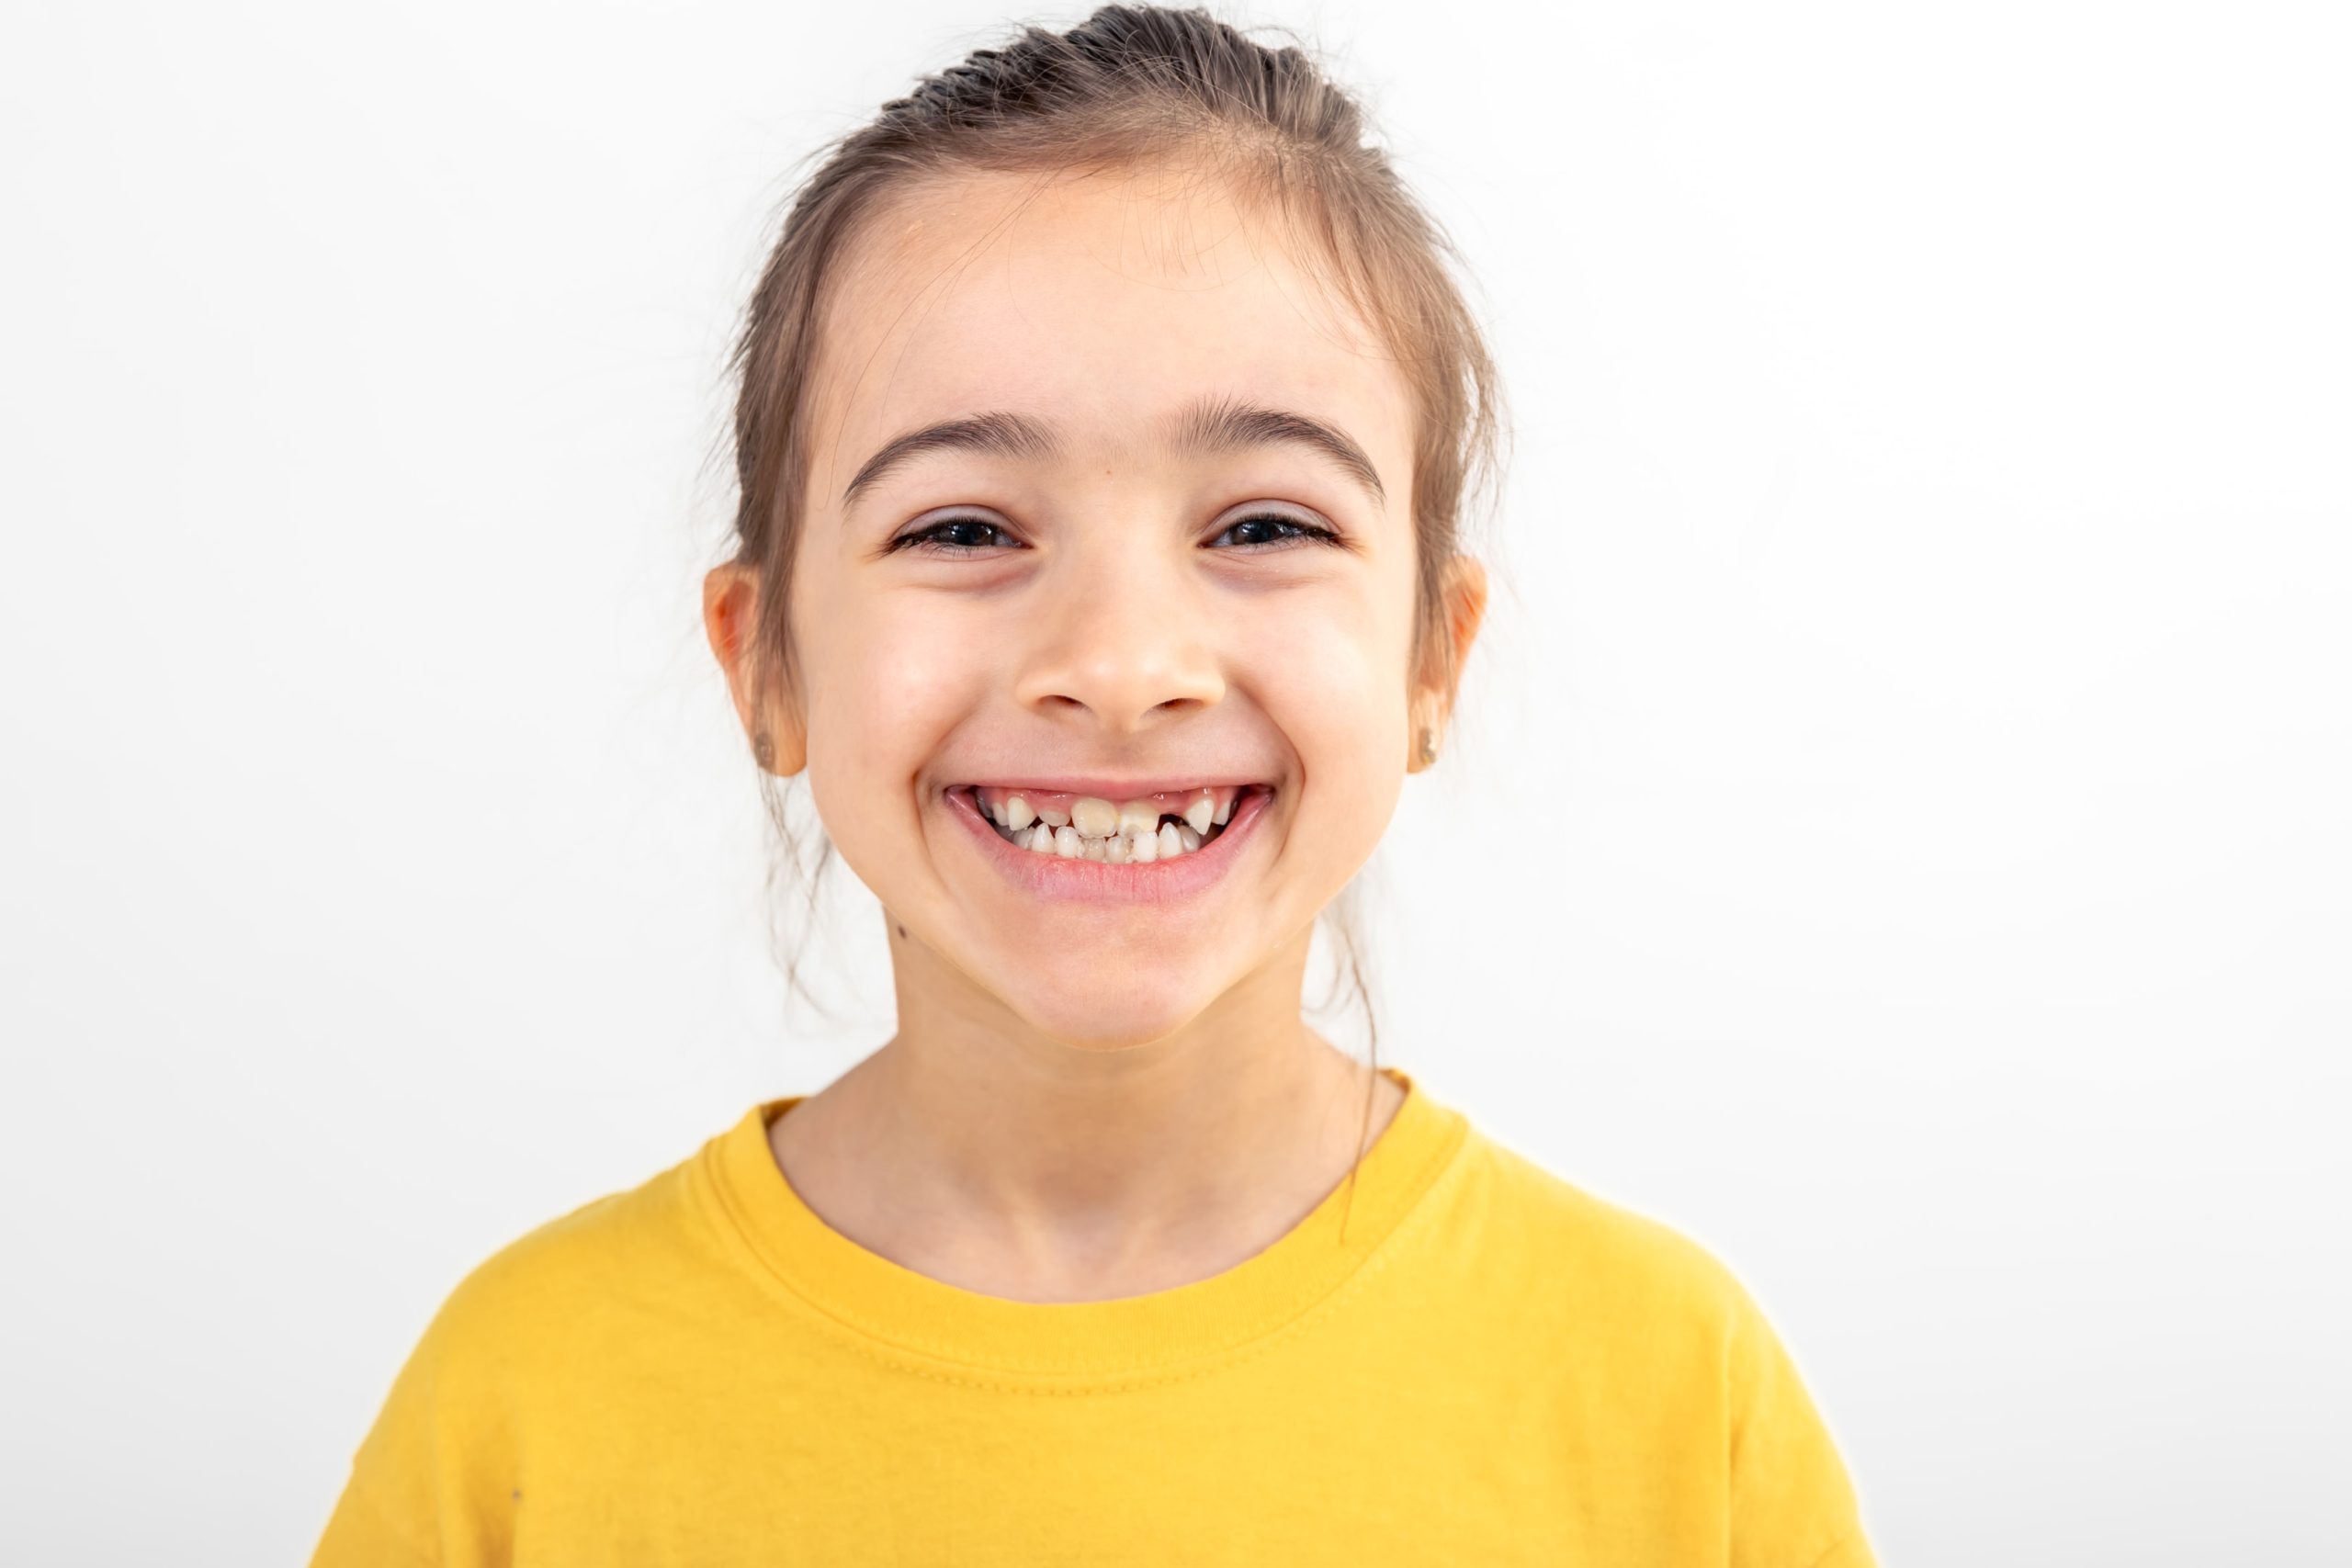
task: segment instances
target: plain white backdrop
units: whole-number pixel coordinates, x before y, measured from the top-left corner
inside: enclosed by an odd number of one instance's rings
[[[1782,1332],[1838,1436],[1890,1565],[2338,1564],[2352,1561],[2346,1044],[2352,1044],[2352,48],[2324,5],[1305,5],[1268,2],[1222,17],[1295,28],[1366,101],[1398,164],[1458,241],[1509,385],[1517,455],[1484,548],[1500,588],[1445,761],[1417,780],[1366,878],[1382,1058],[1564,1178],[1682,1228],[1736,1270]],[[463,1272],[533,1225],[682,1159],[759,1098],[815,1090],[890,1032],[876,907],[835,866],[820,1015],[787,1002],[761,908],[768,848],[749,758],[698,624],[700,574],[726,550],[723,355],[797,158],[1012,24],[1085,13],[885,5],[12,5],[0,74],[0,911],[7,1287],[0,1298],[0,1557],[22,1564],[300,1562],[401,1360]]]

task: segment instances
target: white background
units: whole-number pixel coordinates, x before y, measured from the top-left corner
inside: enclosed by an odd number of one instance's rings
[[[1502,584],[1446,760],[1408,795],[1369,874],[1385,1061],[1568,1180],[1673,1223],[1729,1263],[1779,1325],[1835,1429],[1890,1565],[2323,1563],[2351,1561],[2346,1045],[2352,1030],[2352,561],[2351,50],[2331,6],[1799,4],[1265,6],[1227,19],[1291,25],[1326,51],[1465,254],[1512,399],[1517,459],[1486,548]],[[890,1031],[875,907],[836,865],[824,1017],[787,1005],[760,908],[767,847],[746,751],[698,625],[699,576],[726,551],[723,354],[796,158],[1001,32],[1012,12],[961,5],[13,6],[0,80],[1,658],[6,1293],[0,1297],[0,1552],[15,1562],[247,1564],[304,1558],[396,1369],[444,1294],[479,1259],[539,1222],[682,1159],[759,1098],[818,1089]]]

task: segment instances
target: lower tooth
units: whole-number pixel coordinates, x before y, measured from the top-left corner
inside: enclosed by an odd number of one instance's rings
[[[1086,839],[1067,824],[1057,828],[1041,816],[1026,830],[1010,829],[993,823],[1000,834],[1015,846],[1036,853],[1115,863],[1148,863],[1198,851],[1207,839],[1184,821],[1162,822],[1156,835],[1115,836],[1101,839]]]

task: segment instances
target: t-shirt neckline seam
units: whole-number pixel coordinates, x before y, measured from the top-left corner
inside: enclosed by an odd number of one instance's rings
[[[1323,1290],[1238,1337],[1166,1360],[1049,1367],[1015,1365],[972,1356],[962,1348],[923,1344],[859,1318],[817,1294],[771,1258],[756,1221],[745,1211],[724,1157],[726,1141],[742,1130],[742,1122],[713,1143],[713,1169],[704,1173],[722,1215],[739,1264],[839,1341],[860,1352],[933,1381],[996,1391],[1047,1393],[1149,1387],[1206,1375],[1263,1352],[1326,1318],[1362,1284],[1381,1271],[1435,1206],[1439,1189],[1460,1164],[1471,1128],[1460,1112],[1424,1097],[1423,1112],[1443,1118],[1430,1148],[1400,1185],[1386,1228],[1351,1266],[1326,1282]],[[746,1117],[757,1116],[764,1143],[768,1100],[760,1101]]]

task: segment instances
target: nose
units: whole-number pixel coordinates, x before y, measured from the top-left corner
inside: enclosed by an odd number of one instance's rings
[[[1082,715],[1106,734],[1132,735],[1185,713],[1201,711],[1221,700],[1226,685],[1211,607],[1182,562],[1150,547],[1131,547],[1069,557],[1040,583],[1030,648],[1023,660],[1015,694],[1023,705],[1059,721]]]

